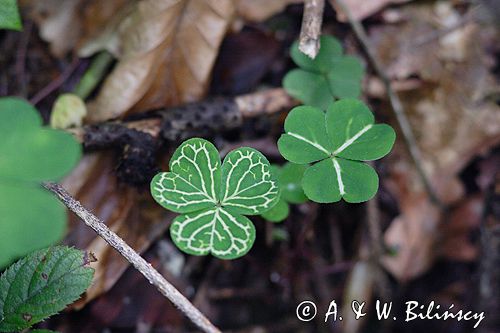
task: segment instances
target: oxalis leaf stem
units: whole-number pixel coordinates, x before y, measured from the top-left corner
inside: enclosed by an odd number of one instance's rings
[[[212,324],[206,316],[197,309],[194,305],[143,258],[122,239],[112,231],[98,218],[85,208],[60,185],[53,182],[46,182],[41,184],[48,190],[55,194],[64,205],[81,219],[84,223],[90,227],[103,239],[116,250],[140,272],[153,285],[196,325],[204,332],[213,333],[217,333],[221,332],[217,327]]]

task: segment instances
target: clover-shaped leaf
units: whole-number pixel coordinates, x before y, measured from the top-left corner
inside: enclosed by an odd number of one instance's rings
[[[57,181],[69,172],[77,163],[81,154],[80,146],[72,136],[63,132],[43,127],[41,118],[38,113],[29,103],[17,98],[0,98],[0,262],[0,267],[4,266],[16,258],[24,255],[34,250],[51,245],[62,237],[65,229],[66,215],[65,207],[54,197],[40,186],[41,181]]]
[[[324,110],[336,99],[345,98],[355,98],[359,96],[361,89],[361,82],[364,72],[363,66],[357,58],[350,56],[344,56],[342,53],[342,47],[338,40],[330,36],[322,36],[320,40],[320,49],[318,54],[315,59],[312,59],[302,53],[298,48],[298,42],[294,43],[291,48],[291,56],[294,61],[300,68],[292,70],[286,75],[283,81],[283,85],[286,91],[292,96],[300,100],[305,104],[317,107]]]
[[[287,163],[282,167],[273,164],[271,167],[278,180],[278,184],[281,191],[280,199],[274,207],[262,214],[262,217],[267,220],[273,222],[280,222],[287,218],[290,209],[288,204],[298,204],[306,202],[307,198],[304,193],[301,184],[303,175],[308,166],[291,163]]]
[[[164,207],[175,212],[184,214],[176,218],[170,228],[170,233],[175,244],[186,253],[194,255],[206,255],[210,253],[222,259],[232,259],[243,256],[250,250],[255,239],[255,229],[251,221],[243,215],[260,215],[275,205],[279,198],[279,189],[266,158],[257,150],[245,147],[231,151],[226,157],[222,165],[216,148],[208,141],[196,137],[186,141],[177,148],[170,161],[170,171],[157,174],[151,182],[151,192],[155,200]]]
[[[285,121],[285,132],[278,141],[278,147],[281,154],[289,161],[302,164],[317,162],[306,169],[303,177],[302,184],[305,194],[310,200],[321,203],[338,202],[342,197],[345,201],[353,203],[366,201],[370,199],[376,194],[378,187],[378,177],[375,171],[368,165],[362,162],[379,159],[389,153],[395,141],[395,132],[391,127],[385,124],[375,124],[373,115],[366,105],[359,100],[345,99],[334,103],[327,109],[326,113],[314,107],[306,106],[300,106],[295,108],[290,112]]]

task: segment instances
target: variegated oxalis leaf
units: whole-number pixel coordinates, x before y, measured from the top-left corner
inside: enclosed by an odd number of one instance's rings
[[[289,114],[285,122],[285,132],[278,141],[278,147],[282,155],[289,161],[294,163],[303,164],[318,162],[309,167],[304,173],[302,181],[304,192],[309,199],[316,202],[325,203],[336,202],[343,198],[345,201],[353,203],[366,201],[372,198],[378,190],[378,177],[375,171],[368,165],[361,162],[379,159],[389,153],[395,141],[395,132],[390,126],[383,124],[374,124],[374,116],[365,104],[358,100],[350,99],[344,99],[331,104],[326,113],[319,109],[309,106],[300,106],[293,109]]]
[[[223,259],[232,259],[243,256],[250,250],[255,239],[255,229],[250,220],[243,215],[258,215],[272,208],[279,200],[279,189],[267,159],[257,150],[245,147],[234,150],[227,155],[222,165],[216,148],[208,141],[197,137],[184,142],[174,153],[170,162],[170,171],[160,173],[154,177],[151,183],[151,192],[156,201],[166,208],[175,212],[184,214],[175,219],[170,229],[173,240],[180,249],[189,254],[198,255],[212,254]]]

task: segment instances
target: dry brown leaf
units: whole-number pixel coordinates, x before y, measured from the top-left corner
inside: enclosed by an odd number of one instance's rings
[[[491,71],[491,63],[485,45],[491,44],[489,29],[480,29],[474,22],[454,31],[453,39],[446,35],[441,36],[435,27],[447,27],[445,11],[441,2],[436,5],[431,3],[408,5],[401,9],[410,20],[395,26],[385,25],[374,29],[370,37],[391,78],[405,80],[412,75],[420,78],[421,84],[410,90],[400,94],[423,155],[422,162],[433,186],[444,203],[456,202],[464,195],[457,175],[472,158],[491,148],[500,141],[500,108],[490,96],[493,91],[498,91],[498,85]],[[393,221],[385,236],[389,245],[399,246],[398,256],[384,258],[384,264],[395,276],[403,280],[412,278],[424,272],[433,261],[437,253],[433,248],[440,237],[438,226],[441,218],[435,207],[430,204],[410,161],[406,155],[394,153],[390,157],[391,175],[391,189],[400,201],[401,215]],[[452,47],[458,56],[451,57],[446,50]]]
[[[236,9],[237,15],[245,20],[253,22],[259,22],[267,19],[274,15],[283,11],[288,5],[302,3],[304,0],[271,0],[273,1],[265,0],[237,0]]]
[[[364,0],[345,0],[344,2],[353,16],[357,20],[362,20],[376,13],[388,5],[402,3],[412,1],[410,0],[372,0],[368,1]],[[340,9],[335,0],[330,0],[335,9],[337,13],[337,19],[342,22],[347,22],[347,16],[343,12],[341,8]]]
[[[219,47],[234,13],[234,4],[228,0],[145,0],[137,4],[135,10],[117,25],[119,61],[113,71],[106,79],[96,99],[89,104],[89,121],[102,121],[122,115],[132,108],[135,113],[149,109],[198,100],[204,94]]]

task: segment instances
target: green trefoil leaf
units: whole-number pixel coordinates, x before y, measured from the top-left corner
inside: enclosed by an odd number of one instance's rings
[[[312,106],[300,106],[293,109],[288,115],[285,121],[285,132],[278,141],[278,148],[283,157],[291,162],[300,164],[315,163],[304,172],[302,184],[305,194],[310,200],[321,203],[327,203],[336,202],[342,199],[348,202],[354,203],[367,201],[375,195],[378,189],[378,176],[371,166],[362,162],[375,160],[381,158],[390,152],[395,140],[395,131],[387,124],[374,124],[374,116],[367,106],[363,102],[353,99],[343,99],[330,105],[326,112]]]
[[[342,46],[338,40],[330,36],[322,36],[320,39],[320,49],[318,54],[314,60],[300,52],[298,48],[298,42],[294,43],[291,48],[291,56],[293,60],[299,67],[298,69],[293,69],[284,77],[283,86],[288,93],[305,104],[317,107],[324,110],[336,99],[347,98],[355,98],[359,97],[361,90],[361,83],[364,73],[364,69],[360,60],[354,57],[343,55]]]

